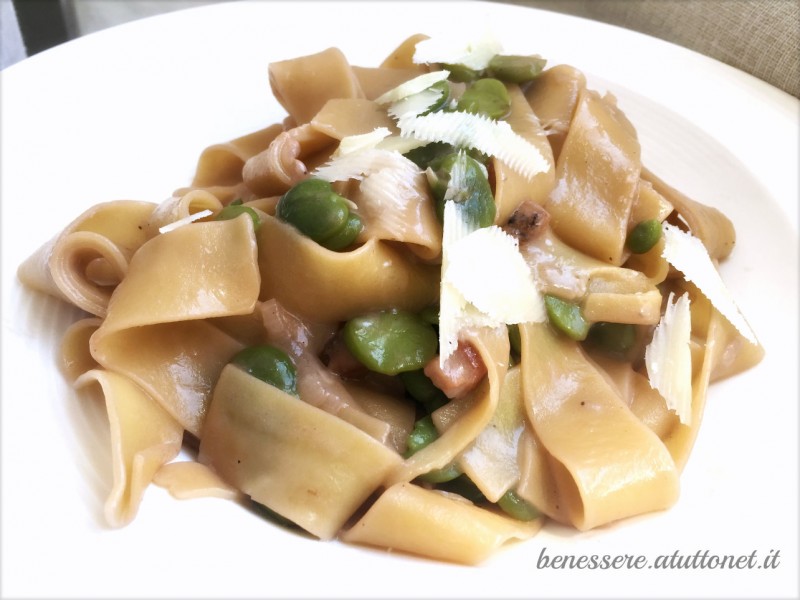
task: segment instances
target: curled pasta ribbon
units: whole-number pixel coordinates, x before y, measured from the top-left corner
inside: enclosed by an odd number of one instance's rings
[[[701,240],[712,259],[721,260],[727,257],[733,249],[736,239],[734,226],[730,219],[717,209],[693,200],[667,184],[646,168],[642,171],[642,178],[651,183],[653,189],[669,201],[686,224],[693,235]]]
[[[105,317],[112,292],[126,275],[130,258],[147,239],[145,224],[156,205],[147,202],[127,201],[115,201],[95,205],[77,218],[60,234],[44,245],[19,266],[18,275],[21,281],[28,286],[66,301],[96,316]]]
[[[74,384],[75,389],[82,389],[98,383],[104,396],[110,425],[113,474],[113,486],[107,498],[104,509],[106,519],[111,527],[121,527],[129,523],[135,516],[145,490],[160,467],[176,457],[181,447],[183,436],[183,428],[156,402],[141,389],[124,376],[100,369],[92,369],[78,377]]]
[[[586,77],[580,70],[568,65],[556,65],[544,71],[530,83],[525,92],[526,99],[539,119],[547,134],[554,158],[558,160],[578,102],[578,99],[586,88]]]
[[[90,339],[93,334],[102,324],[102,319],[94,317],[79,320],[68,327],[63,336],[60,348],[61,369],[68,382],[74,383],[76,379],[86,372],[99,367],[99,365],[90,352]]]
[[[659,393],[651,387],[646,375],[635,370],[631,363],[616,360],[594,352],[591,357],[638,419],[659,436],[669,451],[678,469],[683,470],[700,429],[709,384],[715,380],[730,376],[752,367],[762,359],[764,354],[763,347],[750,343],[728,322],[692,284],[680,284],[680,294],[687,290],[691,298],[692,326],[692,411],[689,426],[681,423],[675,412],[670,410]]]
[[[193,180],[190,186],[179,188],[173,192],[173,196],[180,197],[194,190],[204,190],[218,198],[223,205],[227,205],[231,202],[238,199],[248,202],[257,199],[257,195],[244,184],[243,169],[247,160],[265,150],[269,145],[284,129],[279,123],[268,127],[223,143],[215,144],[205,148],[198,159]]]
[[[458,463],[462,470],[478,488],[490,502],[497,502],[506,491],[515,487],[521,476],[518,458],[519,450],[519,438],[527,427],[527,419],[523,405],[520,380],[521,370],[519,364],[509,368],[500,388],[497,406],[489,422],[459,457]]]
[[[569,523],[582,531],[624,518],[667,508],[677,500],[679,487],[678,470],[670,453],[658,436],[638,419],[603,375],[586,357],[576,343],[556,334],[545,324],[526,324],[521,326],[522,350],[522,387],[526,412],[546,458],[538,462],[547,464],[558,493],[558,510],[551,517]],[[550,502],[541,507],[545,511],[555,503]]]
[[[684,425],[676,420],[673,427],[663,435],[664,442],[680,469],[685,466],[699,432],[710,383],[717,380],[734,375],[752,367],[760,362],[764,355],[764,347],[748,342],[691,283],[682,282],[680,287],[688,291],[691,301],[693,347],[692,348],[692,403],[691,426]]]
[[[625,245],[632,206],[636,197],[641,168],[640,148],[635,129],[623,114],[610,102],[595,92],[585,90],[580,93],[574,115],[556,166],[556,179],[555,184],[544,206],[551,216],[550,224],[556,234],[568,244],[596,259],[617,266],[626,258]]]
[[[282,194],[295,184],[306,177],[311,168],[324,160],[334,147],[336,141],[307,123],[279,134],[264,151],[248,159],[243,168],[243,180],[247,187],[258,196],[272,196]],[[322,157],[314,157],[328,148]]]
[[[338,48],[330,48],[321,52],[288,60],[274,62],[269,65],[269,78],[272,91],[274,96],[297,125],[307,124],[323,106],[327,100],[334,98],[361,98],[363,94],[357,78],[343,53]]]
[[[227,186],[233,186],[242,182],[242,171],[247,160],[265,150],[274,139],[284,130],[280,124],[275,124],[270,126],[226,142],[212,145],[205,148],[198,159],[192,184],[193,187]]]
[[[433,413],[432,418],[441,436],[403,462],[387,480],[387,485],[411,481],[417,477],[436,469],[442,469],[451,464],[488,424],[497,407],[501,386],[505,376],[509,351],[509,341],[505,328],[495,329],[484,328],[464,332],[464,340],[472,344],[478,352],[488,371],[487,376],[471,393],[453,400]]]
[[[156,207],[146,225],[146,231],[149,237],[157,236],[160,228],[206,210],[210,210],[216,214],[223,206],[222,202],[214,195],[207,190],[197,189],[178,196],[173,196],[163,202]]]
[[[260,281],[256,255],[256,245],[252,221],[247,214],[234,219],[190,224],[158,236],[143,245],[132,259],[127,277],[118,287],[109,305],[107,318],[91,338],[91,355],[104,367],[127,376],[150,394],[188,431],[199,437],[211,391],[222,368],[243,345],[205,319],[252,314],[256,304]]]
[[[442,224],[436,215],[434,204],[425,176],[410,160],[402,159],[402,164],[379,170],[364,177],[359,186],[350,193],[350,198],[357,205],[364,222],[364,230],[359,238],[401,242],[414,254],[424,261],[433,262],[441,259],[442,247]]]

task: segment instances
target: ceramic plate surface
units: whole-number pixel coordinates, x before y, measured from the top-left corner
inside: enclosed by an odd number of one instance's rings
[[[798,100],[711,59],[643,35],[581,19],[502,4],[353,2],[257,2],[219,4],[150,18],[90,35],[33,57],[2,71],[2,539],[2,592],[4,597],[227,597],[493,597],[793,597],[797,595],[798,365]],[[102,404],[73,394],[56,369],[56,353],[63,330],[81,314],[52,299],[22,289],[14,274],[19,263],[92,204],[113,199],[161,201],[189,182],[201,149],[282,120],[284,113],[269,91],[267,63],[339,46],[355,65],[375,66],[408,35],[418,32],[436,36],[457,24],[475,32],[489,26],[508,52],[539,53],[553,65],[566,62],[585,71],[593,88],[613,92],[639,132],[645,164],[676,188],[727,213],[737,228],[737,247],[720,271],[767,351],[759,367],[712,387],[700,435],[681,481],[681,499],[673,509],[582,534],[550,524],[533,540],[508,546],[478,568],[466,568],[288,534],[232,503],[213,499],[177,501],[155,486],[148,489],[135,522],[122,530],[108,530],[102,522],[102,503],[110,487],[109,441]],[[643,555],[649,563],[676,552],[685,556],[752,555],[757,566],[768,556],[779,557],[776,567],[732,570],[694,568],[546,569],[541,557]]]

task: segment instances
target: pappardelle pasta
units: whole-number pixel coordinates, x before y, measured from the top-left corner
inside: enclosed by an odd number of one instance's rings
[[[67,301],[89,314],[69,328],[62,343],[62,370],[76,389],[100,391],[107,407],[112,439],[113,485],[104,510],[110,526],[124,526],[134,518],[147,486],[155,482],[179,498],[213,495],[251,505],[267,518],[325,540],[336,539],[459,563],[478,564],[510,540],[531,538],[548,518],[584,530],[673,506],[678,497],[679,478],[699,430],[709,384],[757,365],[765,352],[725,288],[716,267],[734,248],[734,226],[722,212],[684,196],[643,166],[637,132],[611,95],[590,90],[582,72],[568,65],[548,66],[542,57],[505,54],[495,40],[459,45],[414,34],[377,67],[354,67],[336,47],[269,65],[270,88],[286,113],[284,121],[202,151],[192,183],[161,203],[116,200],[91,207],[19,267],[23,284]],[[192,460],[176,460],[183,447]]]

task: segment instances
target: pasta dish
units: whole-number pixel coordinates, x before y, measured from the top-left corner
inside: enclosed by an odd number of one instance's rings
[[[478,564],[509,541],[530,539],[548,518],[583,531],[672,506],[679,497],[679,478],[699,431],[709,384],[758,365],[765,352],[719,276],[718,266],[735,248],[735,226],[722,212],[671,187],[643,164],[636,130],[611,95],[591,90],[582,71],[535,56],[509,55],[490,37],[466,44],[417,34],[407,38],[377,67],[354,66],[338,48],[269,64],[270,87],[286,114],[283,121],[201,151],[192,182],[161,202],[116,200],[91,206],[19,266],[23,284],[66,301],[86,312],[64,335],[60,355],[63,374],[78,390],[102,396],[109,418],[114,476],[104,515],[113,528],[131,523],[151,482],[180,498],[216,496],[251,506],[264,518],[319,538],[389,549],[455,563]]]

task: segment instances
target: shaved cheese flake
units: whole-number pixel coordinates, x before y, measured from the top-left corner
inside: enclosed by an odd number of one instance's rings
[[[513,324],[545,321],[545,310],[541,296],[535,285],[529,268],[519,251],[517,240],[497,226],[491,226],[474,231],[451,246],[447,269],[443,274],[443,280],[458,289],[467,301],[498,324]]]
[[[651,387],[659,391],[666,402],[668,408],[676,413],[683,425],[691,425],[691,411],[692,397],[691,380],[692,372],[690,342],[691,330],[690,296],[686,292],[673,303],[674,293],[670,293],[664,314],[654,332],[652,340],[645,350],[645,362]]]
[[[347,136],[341,139],[335,154],[340,155],[347,154],[376,147],[381,142],[391,134],[390,130],[385,127],[376,127],[373,131],[363,134]]]
[[[313,172],[314,176],[330,182],[339,181],[346,181],[352,179],[361,180],[366,176],[384,169],[398,169],[419,171],[418,167],[408,159],[394,151],[378,148],[369,148],[332,157],[328,162],[320,166]]]
[[[724,317],[751,343],[758,344],[757,338],[738,308],[730,292],[727,288],[701,240],[673,225],[662,223],[665,244],[662,255],[672,266],[681,271],[686,279],[696,285],[703,294]]]
[[[170,223],[159,228],[159,233],[163,234],[174,230],[180,227],[191,223],[197,220],[204,218],[213,214],[210,209],[206,209],[195,213],[171,223]]]
[[[443,211],[443,252],[445,252],[443,258],[448,258],[448,250],[457,242],[476,230],[478,228],[467,217],[463,205],[453,202],[446,202]]]
[[[392,151],[401,154],[405,154],[414,149],[418,148],[427,144],[427,142],[397,135],[393,135],[387,137],[376,146],[377,148]]]
[[[486,68],[493,57],[502,52],[502,44],[488,31],[484,31],[480,36],[476,35],[471,37],[462,33],[459,38],[442,36],[423,40],[416,44],[413,61],[418,64],[440,63],[451,64],[460,64],[475,70],[481,70]],[[468,38],[472,41],[463,41]]]
[[[440,366],[444,368],[446,359],[450,357],[457,348],[459,334],[468,303],[456,288],[451,284],[443,280],[440,287],[439,341],[440,351]],[[467,218],[461,205],[451,201],[445,203],[443,213],[442,268],[442,274],[446,273],[449,264],[451,247],[477,228]]]
[[[360,185],[364,200],[363,212],[367,216],[370,223],[384,227],[388,231],[405,231],[409,226],[406,217],[405,205],[409,198],[417,197],[419,193],[415,185],[417,178],[422,176],[416,164],[406,159],[402,159],[406,162],[398,162],[394,168],[384,168],[365,177]]]
[[[485,116],[462,112],[439,112],[421,116],[410,116],[399,119],[398,124],[402,135],[427,142],[444,142],[461,147],[470,147],[497,158],[530,180],[537,174],[548,170],[549,165],[538,149],[533,145],[513,131],[506,121],[495,121]]]
[[[423,91],[440,81],[446,80],[449,75],[449,71],[444,70],[434,71],[420,75],[409,80],[386,92],[374,100],[379,104],[389,104]]]
[[[503,325],[479,310],[465,299],[463,295],[455,286],[444,281],[441,285],[440,298],[439,329],[440,366],[444,369],[448,358],[456,351],[461,332],[469,328],[476,328],[487,327],[492,328]]]
[[[363,206],[358,207],[351,202],[353,211],[361,207],[371,223],[382,226],[389,231],[399,231],[408,227],[408,223],[397,222],[405,213],[403,204],[410,198],[418,194],[415,187],[417,178],[422,178],[422,172],[415,163],[397,152],[379,148],[367,147],[355,151],[333,157],[330,161],[316,170],[313,175],[330,182],[337,181],[359,180]]]
[[[533,276],[519,250],[517,240],[496,226],[476,229],[467,218],[462,206],[449,200],[444,207],[442,279],[440,297],[440,363],[442,367],[457,347],[460,331],[468,327],[495,327],[507,324],[545,321],[546,313],[541,295],[533,280]]]
[[[443,94],[443,90],[432,89],[430,88],[397,101],[391,104],[387,110],[388,114],[397,120],[422,114],[437,103]]]

